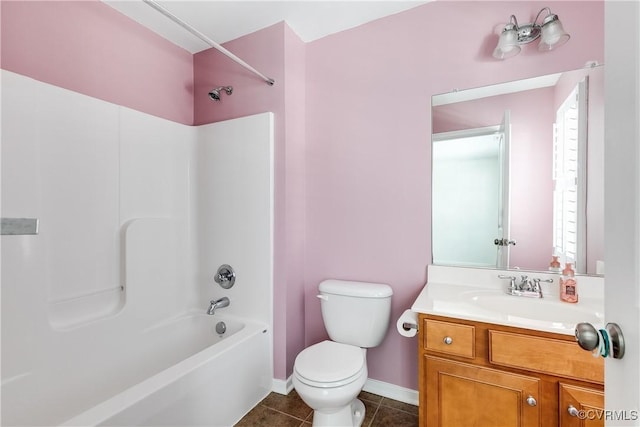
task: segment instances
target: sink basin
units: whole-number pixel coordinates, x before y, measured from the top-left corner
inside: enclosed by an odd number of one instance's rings
[[[573,328],[578,322],[588,322],[597,325],[602,324],[605,316],[590,304],[570,304],[548,298],[535,298],[521,297],[497,293],[480,293],[469,297],[469,303],[483,310],[501,313],[506,316],[508,320],[516,322],[522,320],[531,323],[551,323],[553,327],[562,328],[566,326]]]
[[[558,293],[558,274],[538,272],[535,276],[542,281],[543,298],[510,295],[506,293],[507,284],[498,276],[515,274],[511,271],[500,271],[478,268],[465,268],[430,265],[428,271],[429,280],[411,307],[414,312],[503,325],[573,336],[576,324],[587,321],[597,328],[604,327],[604,281],[603,277],[581,276],[580,298],[578,303],[573,304],[560,301]]]

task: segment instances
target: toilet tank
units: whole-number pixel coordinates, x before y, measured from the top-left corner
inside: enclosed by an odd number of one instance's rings
[[[325,280],[319,284],[319,296],[321,303],[321,311],[325,327],[332,341],[368,348],[378,346],[383,340],[386,334],[390,320],[392,289],[389,285],[377,283],[334,280]]]

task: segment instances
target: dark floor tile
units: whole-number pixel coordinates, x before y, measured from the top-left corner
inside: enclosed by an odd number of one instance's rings
[[[368,427],[371,423],[378,407],[378,404],[365,400],[361,400],[365,406],[365,416],[362,425],[364,427]],[[304,422],[312,423],[313,419],[313,410],[308,418]]]
[[[373,420],[379,405],[378,403],[375,403],[371,401],[360,399],[364,404],[365,406],[365,416],[362,425],[364,427],[370,426],[372,421]]]
[[[383,397],[372,393],[370,393],[362,390],[358,396],[359,399],[363,401],[369,401],[378,404],[381,402],[382,398]]]
[[[261,405],[259,405],[253,409],[234,426],[237,427],[271,427],[275,426],[284,427],[297,427],[301,425],[301,420]]]
[[[271,393],[236,425],[236,427],[269,427],[273,426],[292,427],[310,427],[313,419],[313,411],[302,400],[294,390],[286,396],[275,393]],[[362,392],[358,396],[365,406],[365,417],[361,427],[413,427],[418,426],[418,407],[383,397],[372,393]]]
[[[310,414],[309,414],[305,420],[307,422],[312,423],[313,417],[313,409]]]
[[[381,405],[400,410],[418,416],[418,406],[394,400],[387,398],[382,398]]]
[[[386,406],[380,405],[370,427],[418,427],[418,415],[413,415],[409,413]]]
[[[313,412],[311,408],[308,407],[294,389],[292,392],[285,396],[274,392],[270,393],[261,403],[263,405],[270,408],[298,418],[304,421]]]

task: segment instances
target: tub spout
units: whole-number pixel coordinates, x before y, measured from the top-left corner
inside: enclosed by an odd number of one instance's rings
[[[210,301],[210,305],[207,311],[208,316],[209,315],[213,315],[214,314],[216,309],[226,307],[230,305],[230,301],[228,297],[224,297],[217,300],[212,300]]]

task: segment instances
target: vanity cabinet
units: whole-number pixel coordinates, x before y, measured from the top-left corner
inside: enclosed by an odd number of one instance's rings
[[[536,427],[540,425],[540,411],[537,404],[540,394],[540,381],[534,377],[509,373],[487,368],[480,368],[473,365],[427,356],[425,362],[426,385],[427,391],[427,426],[509,426]]]
[[[508,426],[519,427],[595,426],[578,411],[601,407],[603,399],[604,364],[602,360],[579,348],[571,336],[431,315],[420,314],[419,319],[419,357],[420,425],[428,427],[457,427],[461,426],[492,427]],[[577,410],[570,413],[567,409],[570,404]]]

